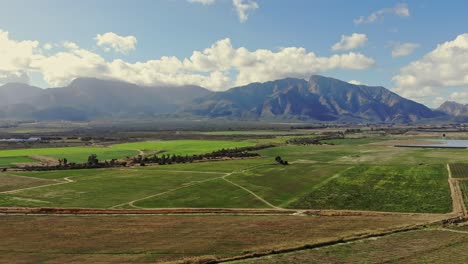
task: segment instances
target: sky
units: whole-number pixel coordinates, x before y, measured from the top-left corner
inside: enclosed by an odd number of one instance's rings
[[[358,84],[386,87],[403,96],[435,108],[447,99],[468,104],[468,24],[466,17],[468,1],[437,1],[319,0],[101,0],[0,0],[0,84],[11,82],[23,82],[44,88],[65,86],[77,77],[91,77],[122,80],[142,85],[199,85],[214,91],[220,91],[254,82],[263,82],[289,77],[308,79],[314,73]]]

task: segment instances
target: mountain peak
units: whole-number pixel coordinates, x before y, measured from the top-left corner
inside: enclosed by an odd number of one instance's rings
[[[453,101],[447,101],[442,104],[441,104],[437,110],[453,116],[468,116],[468,104],[463,104]]]

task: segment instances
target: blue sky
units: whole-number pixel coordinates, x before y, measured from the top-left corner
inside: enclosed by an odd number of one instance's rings
[[[92,76],[100,78],[115,78],[146,85],[173,85],[193,83],[215,90],[220,90],[254,81],[265,81],[288,76],[306,78],[312,74],[320,74],[348,81],[353,80],[366,84],[384,86],[412,99],[434,106],[447,99],[468,103],[468,34],[468,24],[465,17],[468,5],[465,1],[379,1],[296,0],[292,1],[268,0],[144,0],[134,1],[112,0],[68,0],[14,1],[0,0],[0,41],[0,83],[11,81],[23,81],[43,87],[64,86],[75,77]],[[339,44],[343,35],[346,41]],[[445,43],[444,47],[436,48]]]

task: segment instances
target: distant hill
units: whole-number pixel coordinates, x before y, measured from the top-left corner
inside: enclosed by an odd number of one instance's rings
[[[437,110],[445,113],[452,116],[459,117],[468,117],[468,104],[462,104],[452,101],[445,101]]]
[[[363,85],[355,85],[336,79],[315,75],[308,80],[290,78],[263,83],[253,83],[245,86],[233,88],[225,92],[213,93],[201,98],[196,99],[190,110],[193,114],[212,117],[292,119],[307,120],[334,121],[405,122],[411,122],[426,118],[433,118],[442,114],[435,112],[423,105],[404,98],[382,87],[371,87]]]
[[[355,85],[335,79],[314,75],[308,80],[290,78],[262,83],[254,83],[220,92],[213,92],[197,86],[168,87],[170,86],[149,87],[113,80],[103,80],[92,78],[78,78],[65,87],[44,89],[22,84],[7,84],[0,87],[0,118],[50,120],[87,120],[101,118],[149,118],[163,115],[167,116],[190,117],[196,116],[214,118],[260,120],[307,120],[351,122],[412,122],[427,118],[439,117],[444,114],[439,111],[433,111],[423,105],[404,98],[382,87],[373,87],[362,85]]]
[[[181,104],[190,103],[193,99],[212,93],[208,90],[197,86],[165,87],[146,87],[124,82],[111,80],[103,80],[92,78],[79,78],[72,81],[67,87],[45,89],[19,84],[6,84],[0,88],[0,96],[5,99],[0,100],[0,117],[7,118],[33,118],[41,120],[85,120],[103,117],[127,117],[131,118],[148,117],[171,113],[178,110]],[[17,112],[21,107],[25,110]],[[4,93],[9,97],[3,97]]]

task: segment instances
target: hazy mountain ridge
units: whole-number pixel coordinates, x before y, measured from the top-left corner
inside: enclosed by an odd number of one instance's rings
[[[19,119],[32,118],[40,120],[56,119],[71,120],[84,120],[100,118],[113,118],[126,117],[135,118],[177,114],[180,117],[198,116],[212,118],[240,119],[305,120],[362,122],[411,122],[426,118],[432,118],[445,115],[439,111],[433,111],[423,105],[404,98],[382,87],[373,87],[362,85],[355,85],[335,79],[314,75],[308,80],[289,78],[262,83],[254,83],[220,92],[213,92],[198,86],[164,87],[147,87],[119,81],[90,78],[78,78],[64,88],[43,89],[22,84],[8,84],[0,87],[0,118],[15,118]]]
[[[452,101],[445,101],[437,110],[445,113],[452,116],[460,117],[467,117],[468,115],[468,104],[462,104]]]
[[[178,110],[181,104],[187,103],[198,97],[203,96],[211,92],[203,88],[196,86],[166,87],[146,87],[124,82],[111,80],[103,80],[92,78],[77,78],[65,87],[45,89],[26,85],[19,85],[13,86],[17,92],[12,92],[11,83],[0,87],[0,96],[4,94],[14,94],[13,100],[0,100],[0,116],[15,118],[33,118],[43,120],[51,119],[82,120],[92,119],[100,117],[131,117],[152,116],[170,113]],[[24,113],[18,114],[8,109],[16,109],[20,106],[30,109]]]

